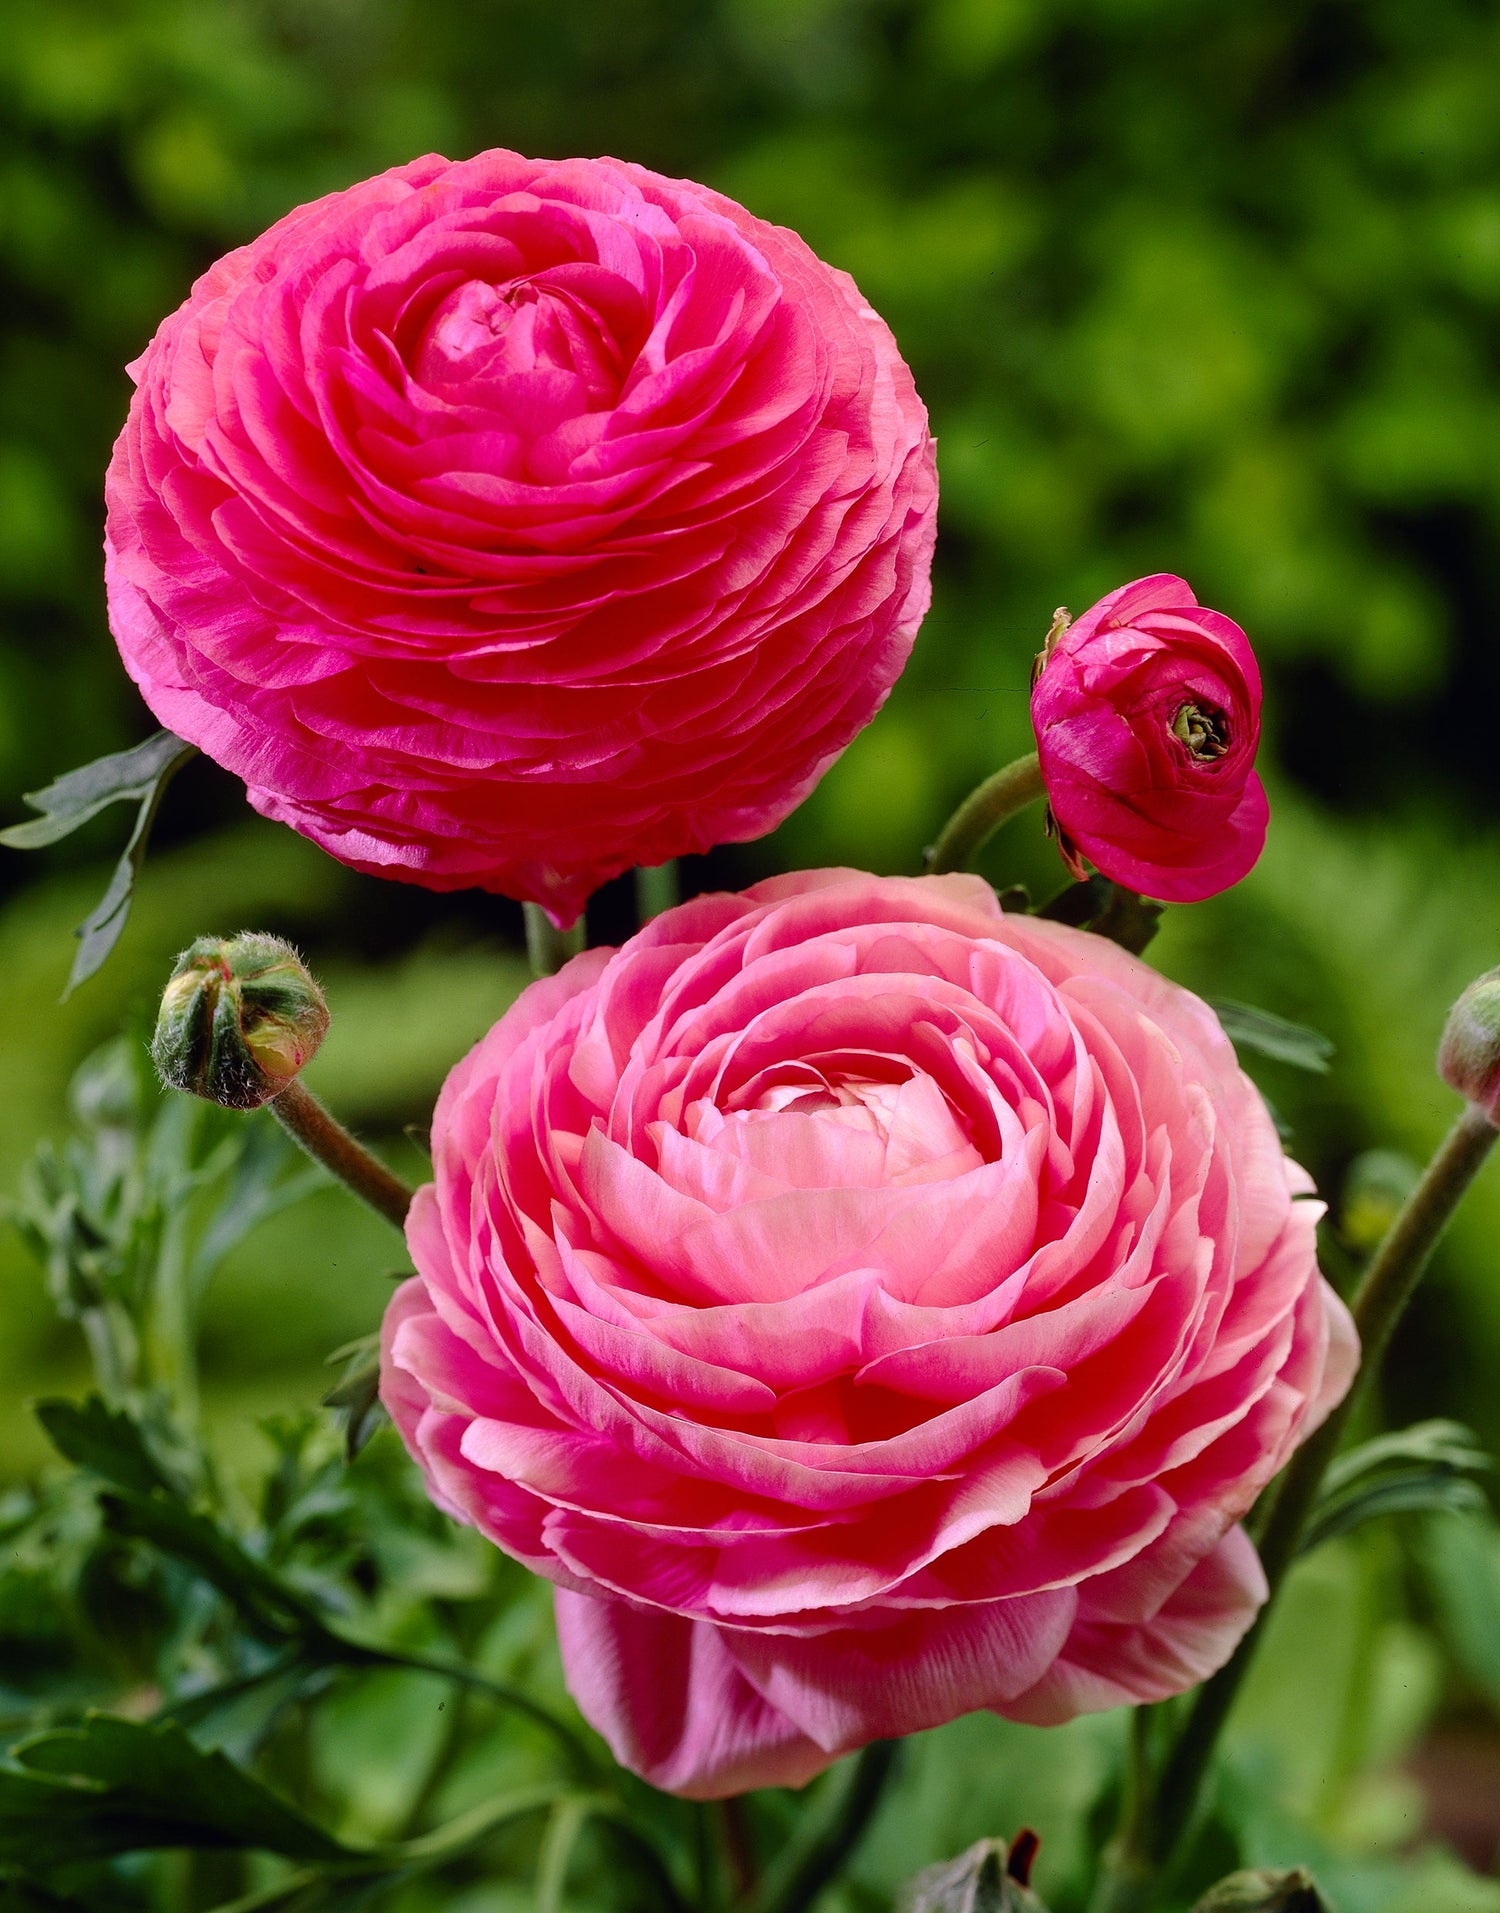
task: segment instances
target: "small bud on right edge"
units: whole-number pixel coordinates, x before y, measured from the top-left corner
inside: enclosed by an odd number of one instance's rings
[[[1482,975],[1463,992],[1449,1013],[1438,1052],[1438,1071],[1444,1081],[1472,1104],[1482,1108],[1491,1123],[1500,1128],[1500,968]]]
[[[329,1016],[321,990],[290,945],[269,935],[245,933],[230,939],[200,937],[180,957],[164,992],[150,1053],[164,1084],[234,1109],[257,1108],[285,1090],[315,1054],[327,1032]]]

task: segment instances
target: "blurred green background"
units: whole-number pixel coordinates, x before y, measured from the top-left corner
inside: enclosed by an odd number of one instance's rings
[[[101,475],[129,396],[123,369],[204,266],[296,203],[423,152],[614,153],[724,189],[851,271],[896,331],[935,419],[944,492],[935,603],[908,673],[882,716],[776,838],[691,866],[698,885],[821,860],[911,870],[952,801],[1027,741],[1026,670],[1051,615],[1149,570],[1174,569],[1248,628],[1268,675],[1265,768],[1275,811],[1267,856],[1238,892],[1171,917],[1152,957],[1187,982],[1313,1023],[1338,1044],[1325,1078],[1264,1066],[1263,1081],[1334,1209],[1333,1264],[1451,1113],[1430,1062],[1446,1005],[1470,976],[1500,961],[1500,656],[1492,608],[1500,597],[1500,5],[1483,0],[701,0],[0,0],[0,811],[18,818],[22,791],[152,728],[109,643],[100,574]],[[64,1127],[63,1090],[76,1061],[154,995],[175,951],[198,931],[270,928],[300,940],[327,981],[335,1029],[316,1073],[347,1118],[407,1151],[444,1071],[520,986],[519,914],[493,898],[439,899],[351,874],[248,810],[230,779],[198,763],[173,786],[127,936],[106,971],[60,1008],[72,927],[101,891],[124,830],[119,810],[50,854],[0,854],[0,1189],[43,1133]],[[325,1350],[371,1325],[399,1248],[333,1191],[263,1231],[224,1274],[211,1307],[204,1365],[222,1428],[316,1392]],[[1459,1414],[1500,1452],[1500,1170],[1471,1199],[1390,1365],[1388,1415]],[[1369,1715],[1368,1668],[1390,1687],[1370,1746],[1347,1732],[1303,1789],[1401,1753],[1437,1708],[1494,1721],[1410,1616],[1400,1561],[1367,1548],[1324,1570],[1327,1640],[1394,1628],[1350,1676]],[[54,1323],[38,1273],[9,1232],[0,1238],[0,1478],[40,1461],[27,1399],[82,1374],[74,1336]],[[1030,817],[1001,834],[986,867],[1046,892],[1061,876]],[[1368,1810],[1391,1840],[1416,1824],[1400,1786]],[[618,886],[593,911],[596,937],[628,929],[628,895]]]

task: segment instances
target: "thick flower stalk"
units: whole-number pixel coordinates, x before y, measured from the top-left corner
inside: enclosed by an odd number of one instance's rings
[[[1034,1723],[1181,1692],[1224,1662],[1265,1596],[1260,1565],[1238,1522],[1265,1483],[1346,1388],[1355,1357],[1350,1321],[1315,1266],[1316,1202],[1209,1008],[1100,937],[1000,910],[988,886],[967,877],[888,880],[835,871],[792,876],[665,911],[619,951],[592,950],[530,989],[447,1080],[432,1128],[435,1182],[417,1194],[407,1231],[416,1268],[385,1320],[383,1396],[440,1505],[555,1582],[564,1663],[574,1696],[623,1762],[661,1786],[697,1797],[804,1781],[847,1750],[986,1707]]]
[[[605,877],[766,831],[793,807],[886,698],[928,603],[937,485],[926,415],[890,333],[847,276],[823,264],[800,239],[708,189],[610,159],[539,161],[497,150],[457,164],[430,156],[299,209],[206,273],[131,369],[139,385],[107,477],[110,622],[126,664],[158,719],[244,779],[251,802],[356,867],[442,889],[476,885],[541,904],[565,927]]]
[[[1253,766],[1259,740],[1261,687],[1255,656],[1239,625],[1199,604],[1184,579],[1158,573],[1110,593],[1071,624],[1059,617],[1038,665],[1031,700],[1041,779],[1066,862],[1081,877],[1083,857],[1125,888],[1168,902],[1199,901],[1241,880],[1264,846],[1268,817],[1266,794]]]

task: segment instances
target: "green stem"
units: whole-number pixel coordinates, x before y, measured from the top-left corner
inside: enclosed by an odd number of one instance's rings
[[[324,1629],[318,1645],[328,1658],[346,1666],[379,1665],[398,1667],[447,1679],[488,1697],[533,1721],[555,1740],[579,1775],[597,1781],[602,1771],[591,1750],[573,1729],[521,1690],[465,1664],[439,1657],[368,1645]]]
[[[526,931],[527,953],[534,976],[540,978],[554,974],[569,960],[586,948],[586,919],[582,912],[571,929],[559,931],[540,906],[528,901],[523,906]]]
[[[281,1126],[313,1157],[400,1230],[414,1193],[351,1135],[304,1086],[300,1079],[295,1079],[267,1105]]]
[[[638,919],[641,925],[677,904],[681,898],[678,869],[675,859],[661,865],[637,867],[635,876]]]
[[[760,1904],[764,1913],[806,1913],[820,1894],[840,1873],[876,1814],[886,1787],[896,1768],[900,1748],[897,1741],[876,1741],[861,1751],[843,1793],[829,1818],[816,1830],[809,1842],[789,1855],[786,1872],[768,1877]]]
[[[1469,1104],[1454,1123],[1369,1264],[1351,1308],[1362,1345],[1360,1366],[1350,1391],[1294,1456],[1276,1484],[1258,1543],[1269,1588],[1268,1600],[1229,1662],[1199,1689],[1170,1751],[1146,1811],[1123,1827],[1090,1913],[1137,1913],[1148,1905],[1153,1881],[1172,1858],[1192,1821],[1217,1738],[1245,1676],[1316,1505],[1324,1476],[1363,1390],[1378,1367],[1446,1225],[1500,1135],[1481,1109]]]
[[[992,833],[1010,817],[1046,794],[1037,753],[1033,752],[1006,765],[977,787],[952,815],[926,856],[925,868],[931,875],[964,869]]]

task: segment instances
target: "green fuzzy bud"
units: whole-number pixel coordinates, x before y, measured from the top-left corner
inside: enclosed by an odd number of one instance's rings
[[[1193,1908],[1193,1913],[1329,1913],[1328,1905],[1308,1872],[1303,1867],[1290,1870],[1258,1869],[1236,1872],[1217,1883]]]
[[[1445,1082],[1471,1103],[1481,1107],[1491,1122],[1500,1128],[1500,968],[1482,975],[1463,992],[1449,1013],[1439,1048],[1437,1069]]]
[[[231,939],[200,937],[180,956],[163,997],[150,1053],[164,1083],[228,1107],[247,1110],[259,1107],[285,1090],[317,1052],[330,1022],[323,994],[290,944],[269,935],[244,933]]]

